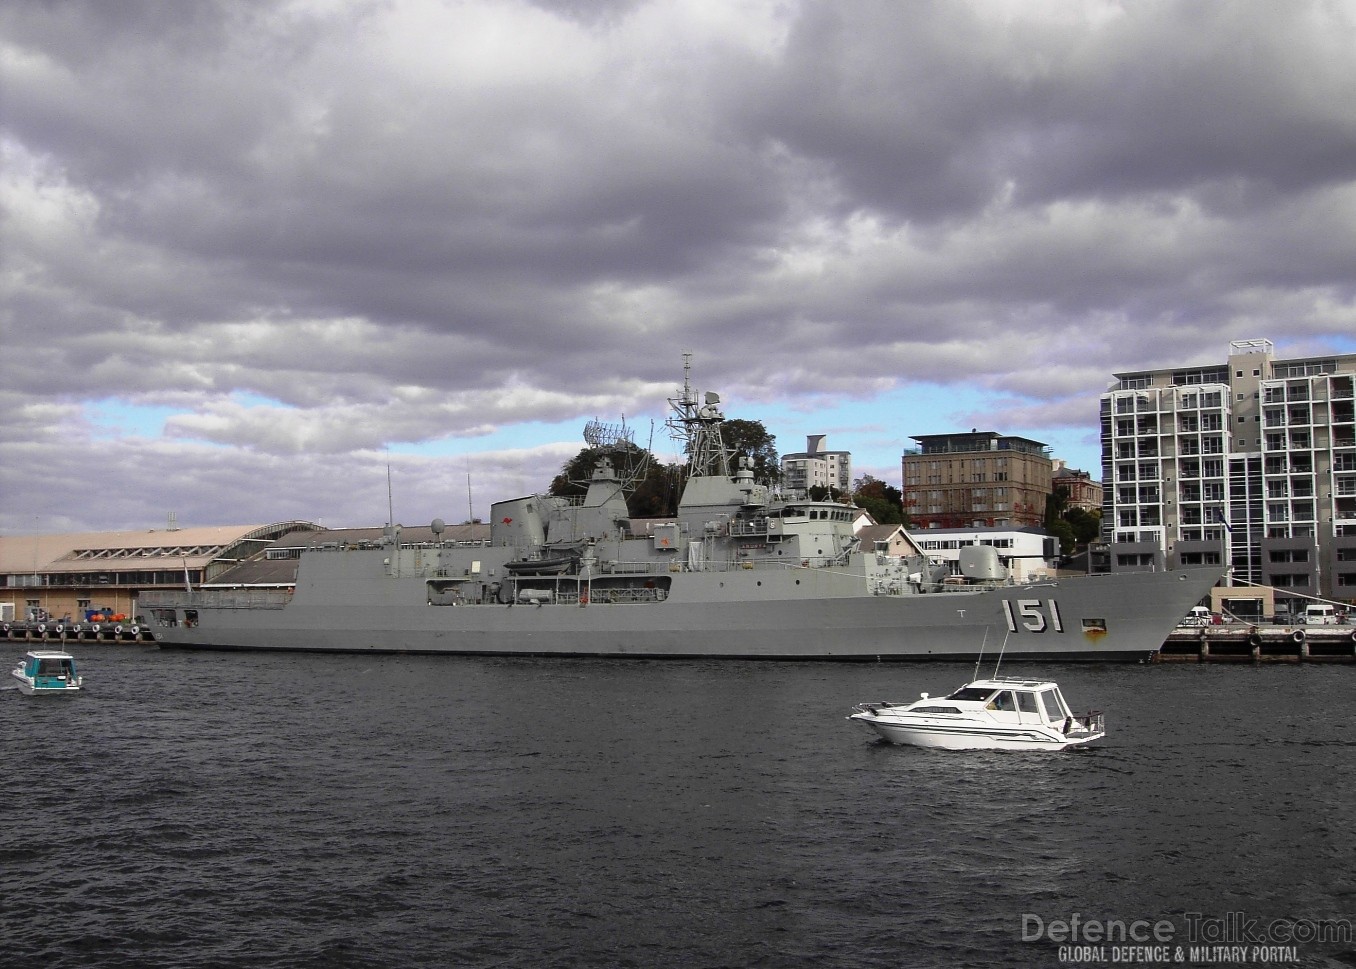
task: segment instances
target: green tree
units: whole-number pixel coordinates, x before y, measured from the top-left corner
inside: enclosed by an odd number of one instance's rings
[[[1084,546],[1099,539],[1101,532],[1101,513],[1078,507],[1072,507],[1065,512],[1064,520],[1068,522],[1072,528],[1077,546]]]
[[[775,444],[775,436],[769,433],[761,422],[755,420],[727,419],[720,425],[723,442],[730,450],[752,458],[754,479],[758,483],[775,487],[781,480],[779,457]]]
[[[868,511],[878,524],[903,524],[905,520],[901,491],[870,475],[865,475],[855,481],[853,498],[857,506]]]
[[[1060,556],[1066,558],[1074,554],[1077,543],[1073,528],[1068,521],[1059,517],[1048,525],[1046,531],[1057,538],[1060,544]]]

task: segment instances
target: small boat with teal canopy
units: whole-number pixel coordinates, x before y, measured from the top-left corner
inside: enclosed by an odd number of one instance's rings
[[[82,689],[82,677],[77,674],[74,657],[67,652],[41,650],[28,652],[10,673],[18,682],[20,691],[27,695],[43,695],[72,693]]]

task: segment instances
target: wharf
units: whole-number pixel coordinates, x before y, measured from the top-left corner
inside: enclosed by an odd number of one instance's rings
[[[1154,663],[1206,662],[1356,663],[1356,627],[1348,625],[1322,626],[1268,626],[1231,623],[1177,628],[1153,657]],[[45,622],[9,622],[0,627],[0,641],[46,645],[54,647],[84,643],[119,644],[154,644],[156,640],[148,625],[131,622],[113,623],[71,623],[49,621]]]
[[[1171,634],[1153,660],[1159,663],[1186,662],[1233,662],[1356,663],[1356,628],[1348,625],[1296,626],[1273,626],[1228,623],[1207,626],[1179,627]]]
[[[148,626],[132,622],[73,623],[57,620],[49,620],[41,622],[6,622],[0,625],[0,640],[30,644],[40,644],[57,648],[62,646],[83,643],[124,644],[155,643],[155,637]]]

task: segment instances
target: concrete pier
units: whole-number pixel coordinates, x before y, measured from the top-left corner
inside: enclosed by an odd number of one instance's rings
[[[56,648],[87,643],[116,644],[155,643],[154,635],[147,625],[130,621],[93,623],[89,622],[74,623],[60,620],[48,620],[39,622],[25,621],[0,623],[0,641],[4,641]]]
[[[1356,627],[1349,625],[1307,626],[1266,626],[1235,623],[1197,627],[1180,627],[1171,634],[1155,658],[1155,662],[1221,662],[1356,663]]]

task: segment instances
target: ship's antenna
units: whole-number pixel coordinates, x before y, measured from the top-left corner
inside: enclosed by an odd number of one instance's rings
[[[474,522],[474,516],[472,492],[472,482],[470,469],[468,460],[467,467],[467,482],[468,504],[468,524]]]
[[[389,458],[386,467],[386,471],[388,490],[388,524],[392,529],[395,525],[393,511],[393,495],[391,469]]]

